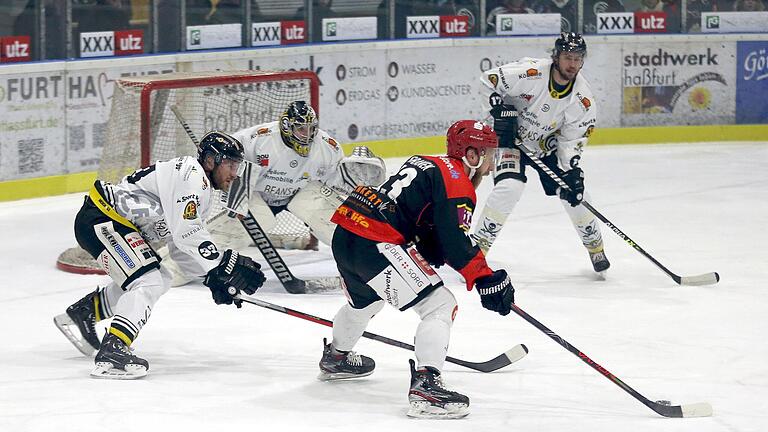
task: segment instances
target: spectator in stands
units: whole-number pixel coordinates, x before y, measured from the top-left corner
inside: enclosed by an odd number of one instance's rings
[[[187,0],[187,25],[209,25],[238,23],[243,21],[242,8],[241,0]]]
[[[642,0],[640,8],[636,11],[645,12],[654,12],[658,11],[659,12],[663,10],[664,4],[661,0]]]
[[[679,0],[661,0],[663,4],[662,10],[667,14],[667,33],[680,33],[681,29],[681,19],[682,15],[680,7]]]
[[[440,14],[443,15],[462,15],[468,17],[469,31],[470,36],[479,34],[476,29],[477,20],[479,16],[479,11],[475,1],[471,0],[448,0],[444,2],[438,2]]]
[[[761,0],[736,0],[735,5],[735,10],[738,11],[765,11],[765,6]]]
[[[536,12],[527,5],[527,0],[504,0],[499,6],[495,7],[488,12],[486,21],[487,25],[487,35],[495,35],[497,30],[496,27],[496,20],[498,15],[505,14],[532,14]]]
[[[30,33],[14,33],[16,18],[23,13],[29,2],[29,0],[4,0],[0,6],[0,36],[21,35],[27,35]]]
[[[537,13],[559,13],[561,16],[561,32],[576,32],[578,24],[577,18],[578,8],[578,0],[538,0],[530,6]]]

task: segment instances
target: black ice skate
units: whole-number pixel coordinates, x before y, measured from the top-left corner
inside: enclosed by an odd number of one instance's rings
[[[54,317],[54,322],[57,327],[80,352],[87,356],[91,356],[100,348],[100,343],[95,329],[96,315],[94,299],[98,294],[98,289],[67,308],[66,313]]]
[[[146,376],[149,368],[148,362],[132,353],[130,348],[118,337],[108,332],[102,341],[100,349],[95,358],[95,367],[90,376],[97,378],[116,379],[137,379]]]
[[[610,267],[610,263],[606,257],[604,251],[600,250],[599,252],[590,252],[590,258],[593,265],[594,271],[597,272],[602,279],[606,278],[607,269]]]
[[[324,338],[324,346],[323,355],[319,363],[321,371],[318,379],[325,381],[354,378],[367,376],[373,373],[375,366],[374,360],[366,356],[357,354],[353,351],[338,351]]]
[[[409,359],[411,374],[411,382],[409,396],[410,409],[407,413],[408,417],[425,418],[444,418],[448,419],[463,418],[469,414],[469,397],[445,388],[439,370],[427,366],[424,370],[416,370],[414,361]]]

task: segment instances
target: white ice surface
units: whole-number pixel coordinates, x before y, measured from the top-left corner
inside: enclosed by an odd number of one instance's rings
[[[448,364],[445,369],[447,385],[471,397],[471,416],[459,421],[425,421],[406,418],[409,352],[363,338],[356,349],[376,359],[376,373],[362,380],[330,383],[316,380],[323,339],[331,334],[327,327],[247,304],[240,309],[215,305],[202,285],[173,289],[161,299],[134,346],[152,365],[147,379],[123,382],[89,379],[93,359],[82,357],[53,326],[52,318],[107,278],[66,274],[53,268],[58,253],[75,243],[71,225],[83,194],[0,203],[0,431],[253,431],[271,430],[413,431],[768,431],[768,229],[768,144],[715,144],[597,147],[588,149],[583,162],[593,205],[664,265],[681,276],[718,271],[723,279],[715,286],[681,287],[603,226],[607,254],[612,264],[607,282],[596,281],[587,256],[558,201],[544,197],[535,176],[489,257],[492,267],[506,267],[515,283],[517,304],[646,397],[680,403],[710,402],[716,414],[710,418],[664,420],[516,315],[502,317],[483,310],[475,292],[466,292],[456,274],[443,267],[440,272],[459,300],[460,310],[453,331],[449,355],[473,361],[487,360],[522,342],[532,350],[526,358],[496,373],[484,374]],[[345,300],[339,295],[289,295],[272,279],[256,294],[262,299],[330,319]],[[411,343],[417,322],[415,313],[384,308],[367,330]],[[285,253],[287,261],[298,276],[332,275],[336,270],[327,246],[318,252]],[[480,202],[490,189],[487,181],[479,191]],[[400,161],[387,161],[391,172]]]

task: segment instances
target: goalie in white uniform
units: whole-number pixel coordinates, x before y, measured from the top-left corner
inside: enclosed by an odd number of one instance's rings
[[[527,181],[525,166],[536,169],[534,163],[512,143],[517,142],[533,153],[568,185],[569,189],[561,188],[545,173],[538,174],[546,195],[558,195],[583,244],[587,248],[594,270],[603,276],[610,264],[605,255],[601,233],[595,217],[580,202],[589,197],[584,191],[584,174],[579,165],[582,152],[596,124],[596,107],[590,86],[580,72],[586,55],[586,44],[581,36],[575,33],[562,33],[556,41],[551,60],[527,58],[485,71],[481,80],[488,90],[488,109],[494,120],[494,129],[499,137],[501,155],[498,160],[494,176],[495,185],[473,229],[473,236],[483,250],[487,253],[521,196]]]
[[[236,201],[236,195],[247,196],[249,209],[265,232],[269,232],[276,223],[276,215],[283,211],[289,211],[310,227],[311,237],[271,237],[272,243],[277,247],[288,249],[316,249],[318,239],[329,246],[335,225],[329,221],[333,213],[355,186],[362,184],[381,184],[386,177],[384,162],[365,147],[356,147],[350,157],[345,157],[340,144],[326,132],[318,127],[318,120],[313,108],[303,101],[296,101],[291,103],[278,121],[254,126],[236,132],[232,135],[244,143],[245,157],[251,163],[240,184],[248,187],[241,192],[233,191],[231,200]],[[242,249],[252,242],[240,223],[230,218],[218,218],[212,229],[215,238],[235,249]]]
[[[91,254],[113,281],[108,285],[97,289],[69,307],[65,313],[54,317],[55,324],[82,353],[89,356],[98,350],[95,359],[96,367],[90,375],[99,378],[132,379],[144,377],[149,369],[148,362],[132,353],[129,347],[149,318],[155,303],[170,287],[170,277],[153,248],[167,243],[170,255],[182,271],[190,275],[203,278],[217,304],[239,303],[234,297],[241,291],[252,295],[265,280],[258,264],[232,250],[220,252],[203,223],[212,205],[212,189],[226,191],[238,176],[243,162],[243,148],[241,143],[229,135],[219,132],[210,132],[201,139],[198,158],[184,157],[159,162],[125,177],[116,185],[96,180],[75,220],[75,235],[80,246]],[[111,325],[100,344],[96,334],[95,322],[112,317]]]

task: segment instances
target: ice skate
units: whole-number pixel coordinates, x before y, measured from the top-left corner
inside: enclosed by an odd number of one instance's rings
[[[355,378],[367,376],[373,373],[375,366],[374,360],[366,356],[357,354],[353,351],[338,351],[324,338],[324,346],[323,355],[319,363],[321,371],[317,379],[324,381]]]
[[[54,317],[54,322],[57,327],[78,350],[83,354],[87,356],[91,356],[100,348],[100,343],[95,329],[96,317],[96,313],[94,299],[98,294],[98,290],[87,295],[77,302],[67,308],[66,313],[58,315]]]
[[[133,354],[128,346],[118,337],[107,332],[102,342],[101,347],[95,358],[95,367],[91,373],[92,377],[97,378],[126,380],[142,378],[148,374],[149,365],[147,361]]]
[[[606,279],[607,275],[607,271],[610,266],[610,263],[605,255],[604,250],[599,251],[594,253],[590,251],[590,258],[595,272],[597,272],[599,277],[604,280]]]
[[[423,418],[438,418],[450,419],[463,418],[469,414],[469,398],[462,394],[446,389],[439,370],[427,366],[424,370],[416,370],[414,361],[410,359],[411,383],[408,397],[409,397],[410,408],[407,413],[408,417]]]

